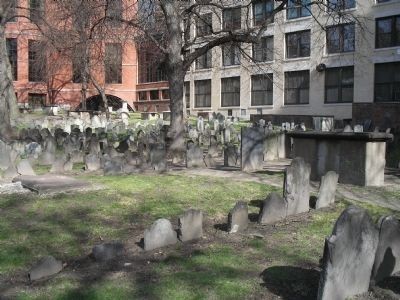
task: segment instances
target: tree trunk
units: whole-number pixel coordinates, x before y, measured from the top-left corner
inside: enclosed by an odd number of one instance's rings
[[[0,90],[0,136],[6,136],[10,133],[11,129],[11,125],[15,123],[18,116],[18,112],[17,101],[13,85],[13,81],[11,67],[9,60],[8,55],[6,44],[5,30],[4,26],[0,22]]]
[[[91,80],[93,84],[99,93],[102,99],[107,119],[111,118],[110,117],[109,111],[108,108],[108,100],[106,95],[105,92],[104,88],[102,88],[98,82],[91,76]]]

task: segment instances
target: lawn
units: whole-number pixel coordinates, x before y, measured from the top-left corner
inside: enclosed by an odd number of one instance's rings
[[[329,235],[338,216],[351,203],[342,200],[333,208],[323,211],[315,211],[291,218],[274,226],[262,226],[252,223],[246,234],[230,235],[219,229],[226,220],[227,213],[239,199],[250,203],[250,213],[257,213],[259,208],[253,205],[276,188],[264,184],[198,176],[140,174],[127,176],[93,176],[83,175],[78,177],[104,187],[103,189],[84,193],[62,194],[44,197],[33,195],[0,197],[0,295],[21,299],[231,299],[257,298],[272,299],[277,296],[299,295],[299,299],[311,297],[315,294],[318,283],[318,268],[323,249],[324,238]],[[186,209],[191,207],[199,208],[205,213],[204,238],[196,243],[181,244],[145,253],[136,245],[143,236],[143,230],[158,218],[169,218],[175,226],[178,216]],[[41,257],[51,255],[67,263],[65,270],[53,278],[29,285],[25,275],[30,266]],[[86,257],[95,243],[120,239],[127,247],[127,255],[119,261],[110,264],[99,264]],[[375,219],[391,211],[370,205],[363,205]]]

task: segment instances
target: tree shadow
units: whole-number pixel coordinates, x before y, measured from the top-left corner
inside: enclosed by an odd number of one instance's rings
[[[295,300],[316,299],[317,295],[320,273],[315,270],[289,266],[274,266],[264,270],[260,275],[264,282],[261,285],[269,289],[273,293],[283,299],[288,300]]]
[[[390,290],[394,293],[398,295],[400,295],[400,273],[399,276],[393,276],[385,279],[376,284],[378,285],[377,286],[383,289]]]

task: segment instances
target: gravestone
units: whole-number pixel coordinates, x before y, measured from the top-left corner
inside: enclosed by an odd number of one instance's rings
[[[193,209],[188,209],[179,219],[179,239],[183,242],[199,239],[202,237],[203,233],[202,225],[203,223],[203,216],[202,211]]]
[[[174,230],[169,220],[165,219],[157,219],[152,225],[150,229],[146,229],[144,233],[144,250],[149,251],[158,248],[177,243],[178,239],[177,238],[177,234]]]
[[[354,131],[355,133],[359,133],[363,132],[363,126],[358,124],[354,126]]]
[[[110,159],[106,159],[103,166],[104,175],[119,175],[123,173],[123,164],[121,160],[119,159],[112,158]]]
[[[266,121],[264,119],[260,119],[258,123],[260,125],[258,126],[264,128],[266,124]]]
[[[379,234],[371,218],[364,209],[354,206],[350,206],[342,213],[336,222],[331,236],[326,239],[323,257],[323,267],[321,273],[317,299],[321,300],[342,299],[347,299],[357,295],[368,291],[372,269],[378,244]]]
[[[263,168],[264,136],[264,129],[257,127],[250,127],[246,128],[242,127],[241,132],[241,170],[246,172],[251,171],[262,170]]]
[[[188,148],[186,154],[186,166],[187,168],[200,167],[204,167],[203,155],[203,151],[202,150],[198,145],[193,143],[188,143]]]
[[[223,133],[224,143],[230,143],[231,141],[231,132],[230,127],[226,127],[225,129],[224,127]]]
[[[232,144],[226,144],[224,147],[224,152],[223,150],[224,156],[224,166],[236,166],[238,160],[237,149],[236,145]]]
[[[379,241],[375,257],[374,265],[373,266],[371,279],[373,284],[377,283],[382,280],[393,275],[395,273],[400,271],[400,221],[396,217],[392,216],[384,216],[386,217],[381,217],[378,223],[379,235]]]
[[[203,117],[199,116],[197,120],[197,128],[198,132],[203,133],[204,131],[204,122]]]
[[[344,133],[352,133],[353,131],[352,127],[350,126],[352,125],[346,125],[343,130]]]
[[[271,224],[279,221],[287,217],[287,203],[284,198],[277,194],[278,193],[272,192],[274,193],[269,194],[267,198],[263,201],[263,205],[260,210],[258,221],[258,223],[263,224]]]
[[[316,209],[327,207],[332,204],[334,203],[336,190],[339,176],[336,172],[332,171],[328,171],[321,179],[321,183],[320,184],[318,198],[316,204]]]
[[[30,281],[34,281],[47,277],[51,276],[58,273],[63,269],[63,265],[61,261],[56,260],[54,257],[50,256],[41,259],[36,265],[32,267],[28,274],[29,279]]]
[[[3,177],[9,179],[13,179],[15,177],[19,176],[19,175],[16,168],[12,163],[4,172],[3,175]]]
[[[242,201],[238,201],[234,207],[229,213],[228,218],[228,232],[231,233],[241,232],[245,230],[248,226],[248,208],[247,203],[246,203]]]
[[[285,173],[284,180],[283,195],[288,206],[287,214],[288,216],[304,212],[308,212],[309,208],[310,190],[309,181],[310,183],[310,176],[311,168],[309,164],[305,162],[303,158],[298,157],[293,159],[290,166],[286,168]]]
[[[163,144],[154,144],[150,149],[150,162],[152,167],[155,171],[162,172],[166,171],[167,167],[166,152],[166,150]]]
[[[34,176],[36,175],[29,161],[30,160],[24,159],[18,163],[16,167],[18,174],[23,175]]]
[[[64,157],[59,157],[57,158],[56,158],[50,170],[50,173],[56,173],[60,174],[64,173],[64,165],[66,161],[66,158]]]
[[[211,168],[216,167],[217,163],[212,155],[208,154],[206,154],[204,158],[204,162],[207,168]]]
[[[85,156],[85,170],[88,171],[96,171],[100,169],[101,167],[100,159],[98,155],[94,154],[89,154]]]
[[[1,140],[0,141],[0,170],[4,170],[8,168],[11,164],[10,155],[10,148],[6,143]]]
[[[124,245],[120,242],[112,241],[114,242],[104,243],[94,246],[92,250],[92,254],[95,260],[98,261],[107,261],[112,260],[118,257],[123,255],[125,250]]]

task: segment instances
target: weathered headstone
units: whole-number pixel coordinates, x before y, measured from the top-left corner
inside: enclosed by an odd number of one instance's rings
[[[224,152],[223,150],[224,158],[224,166],[236,166],[238,162],[238,158],[237,149],[236,145],[232,144],[226,144],[224,147]]]
[[[23,175],[29,175],[33,176],[36,175],[29,161],[30,160],[24,159],[18,163],[16,167],[18,174]]]
[[[150,229],[146,229],[144,235],[144,250],[149,251],[158,248],[177,243],[178,239],[177,238],[177,234],[174,230],[169,220],[165,219],[157,219],[152,225]]]
[[[263,205],[260,210],[258,221],[261,224],[271,224],[279,221],[283,219],[287,216],[287,203],[284,198],[277,194],[278,193],[272,192],[274,193],[269,194],[267,198],[263,201]]]
[[[351,126],[352,125],[346,125],[343,130],[344,133],[349,133],[353,132],[353,130]]]
[[[88,171],[96,171],[100,169],[101,167],[100,159],[98,155],[94,154],[89,154],[85,156],[85,170]]]
[[[39,261],[36,265],[32,267],[28,274],[29,280],[32,281],[38,280],[47,277],[51,276],[58,273],[63,269],[63,265],[61,261],[56,260],[54,257],[50,256],[46,257],[45,257]]]
[[[310,176],[311,168],[309,164],[305,162],[303,158],[298,157],[293,159],[291,165],[285,169],[285,173],[284,180],[283,195],[287,203],[288,207],[287,216],[292,215],[309,211],[310,189],[309,183],[310,181]]]
[[[55,173],[60,174],[64,173],[64,165],[66,161],[66,158],[64,157],[59,157],[57,158],[56,158],[52,165],[51,170],[50,168],[50,173]]]
[[[372,283],[374,284],[400,271],[400,221],[396,217],[392,216],[384,216],[386,217],[381,217],[378,223],[379,228],[379,241],[375,257],[375,261],[373,267],[371,279]]]
[[[229,233],[233,233],[240,232],[244,230],[248,227],[248,208],[247,203],[246,203],[242,201],[238,201],[234,207],[229,213],[228,218],[228,231]]]
[[[157,145],[153,145],[150,149],[150,162],[152,167],[155,171],[162,172],[166,171],[167,167],[166,152],[166,150],[163,144],[155,144]]]
[[[98,261],[108,261],[116,258],[123,255],[125,250],[124,245],[120,242],[119,242],[113,241],[115,242],[104,243],[94,246],[92,250],[92,254],[95,260]]]
[[[11,162],[10,157],[10,148],[6,143],[1,140],[0,141],[0,170],[4,170],[6,169],[10,166]]]
[[[357,133],[361,133],[365,130],[363,130],[363,125],[360,125],[358,124],[354,126],[354,132]]]
[[[193,209],[188,209],[179,219],[179,239],[183,242],[199,239],[202,237],[203,231],[202,225],[203,221],[203,216],[202,211]]]
[[[208,154],[204,156],[204,162],[207,168],[211,168],[216,167],[217,163],[212,155]]]
[[[186,154],[186,166],[187,168],[198,167],[204,167],[203,154],[203,152],[201,148],[197,145],[193,143],[188,143],[188,148]]]
[[[323,267],[321,274],[317,299],[321,300],[342,299],[347,299],[351,297],[368,291],[371,273],[374,261],[379,238],[377,230],[371,218],[364,209],[354,206],[349,206],[340,216],[336,222],[331,236],[326,239],[323,258]]]
[[[251,171],[262,170],[263,166],[264,138],[264,129],[257,127],[247,127],[249,128],[242,127],[241,132],[241,167],[242,171]]]
[[[321,179],[321,180],[318,197],[316,204],[316,209],[317,209],[329,206],[329,205],[334,203],[336,190],[339,176],[336,172],[332,171],[328,171]]]

